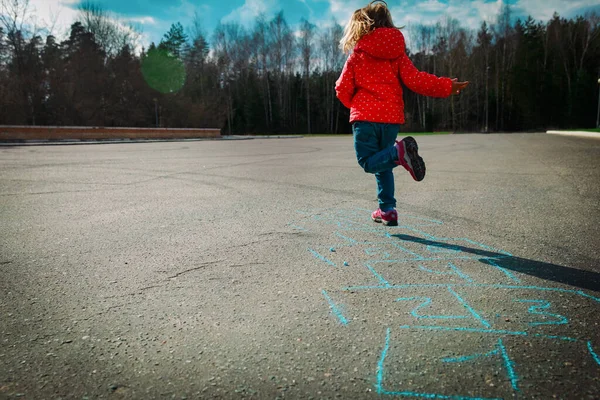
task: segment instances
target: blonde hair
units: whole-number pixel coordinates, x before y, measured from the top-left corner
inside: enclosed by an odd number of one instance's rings
[[[393,23],[391,14],[385,1],[381,0],[376,0],[371,2],[366,6],[354,12],[344,30],[344,34],[340,42],[340,47],[344,52],[349,53],[355,46],[362,37],[370,33],[377,28],[385,27],[388,28],[395,28]]]

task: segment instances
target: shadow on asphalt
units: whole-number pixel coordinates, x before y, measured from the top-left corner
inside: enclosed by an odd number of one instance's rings
[[[409,241],[428,246],[433,246],[455,251],[459,251],[484,257],[478,261],[490,265],[494,264],[503,268],[547,280],[592,291],[600,291],[600,273],[572,268],[508,255],[484,250],[484,249],[466,247],[458,245],[434,241],[409,235],[400,234],[390,235],[404,241]]]

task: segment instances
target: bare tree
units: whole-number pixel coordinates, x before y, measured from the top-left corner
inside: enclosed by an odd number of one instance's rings
[[[579,70],[583,69],[584,63],[589,55],[590,47],[600,35],[600,16],[594,11],[588,11],[584,16],[577,19],[576,23],[579,33],[577,36],[578,42],[574,47],[575,53],[579,52],[577,59],[577,66]]]
[[[315,34],[316,26],[305,19],[301,20],[300,32],[299,47],[301,52],[306,93],[307,111],[307,133],[311,134],[311,123],[310,90],[310,70],[313,53],[313,41]]]
[[[28,15],[30,11],[29,4],[29,0],[0,0],[0,23],[4,29],[7,35],[19,31],[23,32],[24,25],[26,24]]]
[[[0,26],[0,71],[4,70],[9,58],[7,51],[7,47],[5,43],[5,37],[4,28]]]
[[[190,43],[186,45],[184,52],[188,70],[188,77],[194,82],[194,86],[198,88],[198,97],[202,98],[204,94],[205,69],[209,54],[209,45],[201,25],[201,21],[199,15],[195,13],[192,27],[189,31]]]
[[[38,65],[41,37],[37,35],[37,30],[30,6],[29,0],[0,0],[0,26],[5,30],[7,49],[7,61],[11,66],[10,92],[13,99],[9,102],[14,109],[13,116],[17,122],[22,123],[27,122],[36,123],[36,111],[41,100],[40,89],[41,73],[35,69]]]
[[[13,60],[15,59],[20,69],[23,67],[22,63],[25,39],[29,34],[25,29],[31,17],[30,13],[29,0],[0,0],[0,26],[3,27],[6,35],[6,41],[11,52]]]
[[[461,27],[459,21],[449,16],[436,24],[436,30],[438,33],[437,41],[434,50],[439,59],[437,62],[443,65],[438,65],[434,62],[433,73],[439,75],[454,76],[458,75],[460,62],[457,56],[460,47],[464,45],[464,40],[465,32]],[[456,100],[453,96],[449,101],[444,104],[443,108],[446,108],[446,104],[449,103],[449,114],[451,122],[451,127],[453,131],[457,129],[457,115]]]
[[[413,60],[418,69],[430,72],[433,68],[430,62],[433,51],[436,27],[432,25],[417,24],[419,25],[410,25],[407,29],[407,35],[408,41],[407,45],[409,45],[414,58]],[[427,115],[430,111],[432,106],[432,98],[424,96],[417,96],[415,99],[417,107],[417,113],[421,127],[426,130],[427,124]]]
[[[223,86],[227,93],[228,103],[228,117],[229,133],[231,134],[234,121],[233,118],[235,110],[234,107],[234,95],[237,89],[238,83],[241,84],[247,78],[250,54],[249,38],[244,28],[236,23],[228,23],[226,24],[219,24],[216,29],[213,40],[215,55],[223,84]]]
[[[491,42],[492,37],[488,29],[487,23],[484,21],[481,26],[480,30],[477,37],[477,42],[483,54],[484,64],[483,62],[484,74],[485,87],[484,96],[484,109],[485,119],[483,131],[487,133],[489,130],[489,70],[490,72],[489,58]]]
[[[495,35],[496,47],[496,130],[504,129],[504,110],[506,103],[505,99],[507,70],[509,69],[509,59],[512,54],[509,47],[511,43],[510,38],[512,31],[511,19],[512,15],[511,5],[507,3],[503,3],[503,5],[498,16],[497,23],[492,27]]]
[[[252,35],[253,47],[255,47],[257,54],[257,64],[258,72],[262,80],[262,87],[264,99],[265,117],[265,121],[267,129],[270,130],[273,123],[273,108],[270,84],[270,71],[269,67],[272,53],[271,46],[271,41],[269,37],[269,26],[265,18],[264,14],[257,16],[254,30]]]
[[[336,80],[343,66],[344,58],[344,52],[339,48],[339,43],[343,35],[343,28],[334,20],[332,20],[332,25],[323,32],[319,41],[321,56],[323,60],[326,86],[325,94],[325,106],[327,125],[329,132],[337,133],[338,129],[338,125],[340,108],[340,104],[336,97],[334,86]]]
[[[85,29],[94,35],[95,40],[108,56],[115,56],[123,47],[127,46],[132,49],[136,49],[139,41],[140,35],[137,28],[130,24],[125,24],[113,17],[98,3],[89,0],[85,0],[79,7],[80,19]]]
[[[288,122],[290,112],[289,107],[290,103],[287,94],[288,90],[287,80],[293,69],[293,61],[294,39],[293,34],[281,11],[269,22],[269,35],[271,39],[272,51],[272,62],[277,86],[278,96],[278,106],[280,114],[280,120],[285,126]]]

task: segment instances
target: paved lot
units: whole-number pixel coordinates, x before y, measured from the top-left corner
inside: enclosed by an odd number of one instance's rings
[[[433,136],[418,138],[429,171],[425,181],[416,184],[404,170],[395,170],[400,227],[385,228],[370,222],[369,213],[376,206],[374,178],[357,167],[350,138],[321,138],[0,148],[0,398],[50,399],[135,398],[143,399],[252,398],[427,398],[436,399],[541,398],[600,398],[600,140],[538,134]]]

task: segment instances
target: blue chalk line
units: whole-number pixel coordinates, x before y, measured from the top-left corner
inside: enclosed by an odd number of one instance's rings
[[[455,296],[468,311],[479,321],[487,328],[491,328],[491,325],[478,314],[471,306],[467,304],[465,300],[460,297],[451,287],[448,287],[448,291]]]
[[[486,264],[490,265],[503,273],[511,280],[517,283],[521,283],[521,280],[518,278],[508,270],[507,269],[500,266],[496,263],[497,258],[482,258],[479,260],[485,264]]]
[[[501,354],[503,361],[513,388],[514,390],[519,391],[517,381],[518,383],[518,378],[515,372],[514,367],[514,363],[509,357],[505,347],[501,338],[498,341],[498,347],[494,350],[490,352],[483,354],[478,354],[470,356],[461,357],[455,358],[446,358],[441,361],[446,362],[452,363],[470,361],[478,358]]]
[[[308,250],[317,258],[325,262],[334,267],[336,267],[336,264],[331,261],[320,254],[314,250],[309,248]]]
[[[421,304],[412,310],[411,314],[418,319],[424,318],[437,319],[463,319],[469,317],[463,316],[446,316],[426,315],[422,315],[417,313],[418,310],[431,304],[432,300],[430,297],[412,297],[408,298],[398,298],[395,302],[401,301],[424,300]]]
[[[342,290],[347,291],[362,290],[387,289],[431,288],[446,287],[485,288],[504,289],[527,290],[534,290],[565,293],[576,294],[593,300],[600,303],[600,298],[588,294],[580,290],[575,290],[558,288],[554,288],[531,286],[510,285],[498,284],[480,284],[472,283],[466,284],[462,283],[458,284],[415,284],[391,285],[377,274],[379,280],[385,281],[387,285],[368,286],[370,285],[344,287]],[[373,268],[371,267],[371,271],[375,273]]]
[[[382,387],[384,367],[384,362],[387,355],[388,349],[389,351],[390,337],[391,332],[390,328],[387,328],[386,335],[385,344],[383,349],[381,355],[377,368],[377,382],[376,386],[378,394],[382,394],[383,389]]]
[[[341,234],[342,233],[336,232],[336,235],[341,238],[345,240],[351,244],[354,245],[358,244],[359,242],[353,239]]]
[[[390,287],[390,285],[382,276],[377,273],[371,265],[367,264],[366,265],[367,267],[371,272],[379,281],[383,288],[384,287],[385,288]]]
[[[499,345],[505,365],[507,369],[508,374],[511,381],[511,384],[514,390],[519,391],[517,383],[518,382],[518,378],[514,370],[514,362],[510,359],[502,341],[502,339],[499,339]]]
[[[573,338],[562,336],[557,336],[538,334],[529,334],[528,332],[520,331],[514,331],[490,329],[459,327],[428,326],[419,326],[401,325],[400,329],[414,329],[438,331],[470,332],[473,333],[485,333],[502,335],[521,336],[527,336],[548,339],[552,339],[573,342],[578,342],[578,340]]]
[[[551,307],[551,303],[547,301],[543,300],[514,300],[515,302],[524,303],[535,303],[539,305],[533,305],[529,307],[528,312],[534,314],[546,316],[553,317],[557,319],[557,321],[539,322],[534,322],[528,324],[532,326],[543,325],[559,325],[568,323],[568,319],[562,315],[543,312],[537,310],[543,309],[547,309]]]
[[[384,390],[380,393],[384,395],[407,397],[412,397],[430,399],[455,400],[505,400],[501,398],[487,398],[475,397],[455,396],[451,396],[438,394],[426,393],[419,393],[406,391],[404,392],[389,392]]]
[[[432,270],[425,267],[421,265],[418,266],[420,270],[430,273],[438,275],[456,275],[465,280],[468,282],[474,282],[471,278],[452,263],[448,263],[448,267],[449,267],[454,271],[450,272],[444,272]]]
[[[591,341],[588,341],[587,346],[590,353],[594,359],[597,364],[600,365],[600,356],[597,355],[593,350]]]
[[[338,307],[333,301],[326,291],[327,290],[322,290],[322,293],[328,302],[331,310],[333,313],[338,319],[342,325],[348,325],[348,321],[344,316],[341,311]]]
[[[375,387],[379,395],[399,396],[406,397],[412,397],[430,399],[466,400],[503,400],[498,398],[491,398],[471,397],[446,395],[430,393],[422,393],[407,391],[388,391],[383,389],[384,369],[384,364],[390,345],[390,340],[391,332],[390,328],[387,327],[385,343],[381,353],[381,355],[377,365],[377,380]]]
[[[290,227],[297,230],[308,231],[308,230],[302,227],[295,225],[290,225]]]

